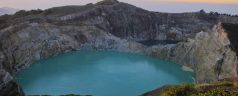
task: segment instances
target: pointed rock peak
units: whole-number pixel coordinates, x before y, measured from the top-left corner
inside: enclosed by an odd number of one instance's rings
[[[116,0],[115,0],[104,0],[99,2],[96,4],[103,5],[112,5],[115,4],[120,2]]]

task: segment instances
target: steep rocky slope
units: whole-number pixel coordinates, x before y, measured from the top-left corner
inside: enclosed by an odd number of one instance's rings
[[[0,66],[1,72],[0,77],[0,95],[6,93],[10,90],[21,90],[14,82],[14,73],[28,67],[33,62],[38,60],[70,51],[79,50],[111,50],[127,52],[139,53],[156,56],[160,58],[168,60],[190,67],[194,70],[196,76],[195,78],[197,82],[209,82],[216,81],[219,79],[228,78],[237,76],[237,45],[237,41],[232,34],[236,34],[236,27],[229,27],[232,25],[237,27],[238,17],[233,17],[224,15],[210,14],[201,12],[185,13],[164,13],[152,12],[124,3],[113,0],[105,0],[95,4],[88,4],[84,6],[71,6],[57,7],[45,10],[20,11],[13,15],[0,17]],[[169,40],[174,42],[171,44],[161,44],[161,42],[165,42]],[[151,45],[146,43],[146,41],[157,42]]]
[[[221,24],[217,24],[219,25],[215,25],[212,29],[205,32],[202,31],[196,34],[195,38],[189,38],[188,41],[184,42],[180,42],[177,44],[172,44],[163,46],[157,45],[150,48],[148,48],[146,53],[149,54],[168,60],[191,67],[194,70],[197,82],[210,82],[225,78],[236,77],[237,75],[237,57],[235,51],[233,51],[231,45],[235,45],[230,42],[227,31],[223,28]],[[232,33],[236,33],[236,30],[235,32],[233,31]]]

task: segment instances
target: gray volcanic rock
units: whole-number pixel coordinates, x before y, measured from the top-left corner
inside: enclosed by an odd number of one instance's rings
[[[224,78],[237,76],[237,58],[236,49],[231,48],[230,45],[236,44],[236,39],[230,39],[229,35],[235,31],[227,32],[219,22],[238,24],[238,17],[233,17],[225,15],[210,14],[198,12],[188,13],[164,13],[152,12],[124,3],[114,0],[105,0],[95,4],[88,4],[84,6],[69,6],[57,7],[45,10],[20,11],[13,15],[0,17],[0,68],[1,72],[0,77],[0,90],[10,89],[14,90],[19,88],[14,85],[14,74],[22,69],[26,68],[35,61],[57,55],[66,52],[77,50],[112,50],[126,52],[139,53],[156,56],[160,58],[190,67],[194,70],[197,82],[209,82]],[[173,44],[155,44],[151,46],[139,42],[148,40],[153,41],[177,41]],[[1,95],[8,91],[0,91]],[[21,90],[17,92],[21,95]]]
[[[52,56],[58,55],[58,54],[70,51],[82,49],[90,49],[97,50],[104,49],[121,51],[128,52],[138,52],[141,47],[142,49],[143,45],[136,42],[130,41],[116,37],[109,33],[103,31],[93,26],[73,26],[75,25],[56,26],[49,23],[27,23],[25,24],[17,25],[23,27],[19,31],[15,32],[16,27],[14,26],[1,31],[0,38],[8,37],[8,39],[1,39],[0,42],[2,45],[2,51],[8,59],[3,62],[8,65],[10,69],[9,70],[13,73],[18,71],[23,68],[28,67],[32,63],[37,60],[38,60]]]
[[[226,32],[220,23],[219,25],[214,26],[214,28],[207,32],[200,32],[196,34],[195,38],[191,39],[190,39],[186,42],[181,42],[177,44],[169,45],[162,46],[158,45],[147,49],[146,53],[151,55],[158,56],[161,58],[168,60],[191,67],[195,72],[196,78],[195,76],[196,81],[200,83],[205,82],[211,82],[216,81],[220,79],[235,77],[237,76],[237,57],[235,51],[233,51],[231,47],[228,47],[233,44],[229,41],[227,30]]]

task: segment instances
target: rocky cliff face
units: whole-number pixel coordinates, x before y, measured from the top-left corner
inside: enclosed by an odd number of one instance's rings
[[[235,46],[236,39],[232,39],[229,37],[233,30],[228,32],[219,22],[232,23],[238,23],[238,17],[233,17],[221,15],[208,14],[199,12],[175,14],[169,13],[160,13],[147,11],[125,3],[119,2],[115,0],[105,0],[95,4],[88,4],[84,6],[67,6],[48,9],[44,11],[40,10],[28,11],[29,12],[21,11],[18,12],[14,15],[0,17],[0,63],[1,75],[0,90],[11,89],[15,89],[19,87],[12,87],[14,84],[14,73],[29,66],[33,62],[38,60],[70,51],[79,50],[111,50],[146,54],[155,56],[181,64],[188,66],[195,70],[196,78],[197,82],[206,82],[215,81],[222,78],[237,76],[237,64],[236,49],[230,47],[231,44]],[[160,42],[156,43],[151,46],[140,42],[149,40],[152,41],[177,41],[173,44],[159,44]]]
[[[233,49],[229,46],[233,44],[229,41],[228,34],[223,28],[221,24],[217,24],[219,25],[216,25],[210,30],[206,32],[202,31],[196,34],[195,38],[189,38],[188,41],[184,42],[180,42],[177,44],[172,44],[163,46],[157,45],[150,48],[148,48],[146,53],[153,55],[158,56],[161,58],[168,60],[191,67],[195,72],[197,82],[209,82],[216,81],[220,79],[225,78],[236,77],[237,75],[237,58],[236,53],[232,50]]]

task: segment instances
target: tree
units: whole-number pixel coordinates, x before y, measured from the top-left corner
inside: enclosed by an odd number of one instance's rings
[[[202,13],[206,13],[204,9],[202,9],[198,12]]]

